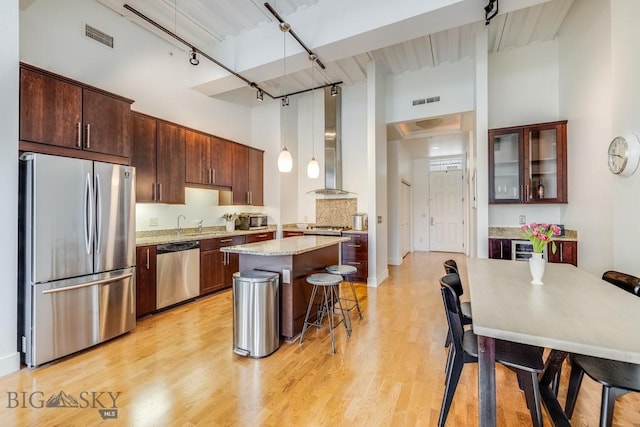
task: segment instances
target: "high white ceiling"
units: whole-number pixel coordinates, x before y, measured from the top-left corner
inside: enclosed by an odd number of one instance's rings
[[[291,35],[280,31],[278,21],[266,8],[263,0],[96,0],[182,49],[187,61],[189,49],[122,7],[127,4],[150,18],[274,96],[303,91],[322,84],[342,82],[347,85],[366,81],[366,64],[374,59],[384,75],[397,75],[460,60],[472,56],[475,46],[475,33],[485,26],[484,7],[489,0],[348,0],[268,0],[270,4],[295,33],[318,57],[327,67],[323,70],[316,66],[313,71],[307,54]],[[574,0],[499,0],[500,12],[488,25],[490,53],[554,39]],[[442,124],[399,123],[388,125],[388,138],[412,141],[417,155],[425,151],[436,156],[438,151],[431,146],[438,145],[441,138],[431,137],[464,132],[464,124],[474,120],[468,115],[437,118]],[[200,81],[192,87],[206,95],[252,105],[256,103],[256,91],[241,80],[201,58],[207,67],[199,66]]]
[[[145,23],[123,7],[126,3],[181,37],[220,62],[254,82],[271,94],[276,96],[310,88],[316,85],[340,81],[350,84],[366,81],[366,64],[374,59],[384,74],[399,74],[458,60],[473,55],[475,32],[484,26],[484,10],[487,0],[439,0],[426,2],[417,0],[351,0],[347,3],[336,0],[270,0],[270,4],[326,66],[325,71],[316,66],[313,78],[307,55],[291,36],[279,30],[278,22],[260,0],[97,0],[115,11],[159,35],[160,31]],[[490,52],[496,52],[554,38],[574,0],[500,0],[500,13],[489,24]],[[256,93],[242,81],[222,71],[208,78],[193,88],[211,96],[237,91]],[[356,11],[358,16],[343,16],[354,12],[351,7],[369,6]],[[394,12],[401,6],[408,10],[405,15]],[[178,42],[174,43],[188,52],[188,48]]]

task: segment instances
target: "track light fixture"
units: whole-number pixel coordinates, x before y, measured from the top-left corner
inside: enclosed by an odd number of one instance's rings
[[[258,101],[263,101],[264,97],[264,93],[262,89],[258,89],[257,92],[256,97]]]
[[[489,25],[490,21],[498,14],[499,9],[498,0],[489,0],[488,4],[484,7],[485,15],[485,25]]]
[[[199,65],[199,60],[197,56],[197,52],[196,52],[195,48],[193,48],[190,54],[190,58],[189,61],[191,65],[195,66]]]
[[[283,96],[281,100],[281,103],[282,107],[288,106],[289,104],[289,100],[288,96]]]
[[[331,96],[337,96],[338,92],[338,89],[336,85],[335,84],[331,86],[331,88],[330,92]]]

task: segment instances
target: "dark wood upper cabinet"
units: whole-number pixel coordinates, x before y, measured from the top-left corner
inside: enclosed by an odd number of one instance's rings
[[[154,202],[172,204],[185,204],[185,133],[182,127],[139,113],[133,112],[132,117],[132,151],[131,164],[136,167],[136,201],[140,203]]]
[[[249,148],[248,159],[249,164],[248,171],[248,179],[249,201],[251,205],[261,206],[264,205],[263,188],[263,152],[257,149]]]
[[[22,63],[20,70],[20,149],[58,155],[121,163],[129,163],[131,134],[130,106],[133,101],[119,96]]]
[[[82,88],[64,81],[52,78],[29,69],[21,68],[20,73],[20,140],[76,149],[82,149]]]
[[[136,201],[144,203],[152,202],[156,202],[156,138],[157,120],[152,117],[133,112],[132,115],[132,135],[131,164],[136,167]]]
[[[186,168],[186,180],[187,184],[196,184],[217,187],[232,187],[232,181],[233,159],[232,149],[236,144],[227,141],[217,137],[188,129],[186,129],[185,134],[186,152],[185,150]]]
[[[554,122],[489,130],[489,203],[494,204],[530,204],[567,203],[567,151],[566,131],[567,121]]]
[[[233,144],[232,148],[233,160],[233,179],[231,197],[230,201],[221,192],[220,204],[247,205],[253,205],[260,206],[264,204],[263,189],[263,151],[238,144]]]
[[[126,157],[130,157],[131,125],[130,116],[131,112],[129,104],[118,99],[87,89],[83,89],[84,148],[89,151]]]
[[[162,203],[185,204],[185,129],[177,125],[162,121],[158,121],[157,134],[157,201]]]

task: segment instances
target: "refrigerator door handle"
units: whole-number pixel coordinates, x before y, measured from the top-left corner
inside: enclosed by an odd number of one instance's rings
[[[49,294],[87,287],[97,285],[113,282],[128,278],[133,276],[133,273],[128,273],[117,276],[88,282],[76,285],[69,286],[61,288],[51,289],[46,290],[42,291],[42,294]]]
[[[85,185],[84,206],[84,222],[85,242],[85,246],[87,254],[91,254],[91,250],[93,239],[93,194],[91,182],[91,176],[87,172]]]
[[[95,178],[95,187],[97,204],[96,213],[96,253],[100,253],[101,244],[102,226],[102,195],[100,175],[96,173]]]

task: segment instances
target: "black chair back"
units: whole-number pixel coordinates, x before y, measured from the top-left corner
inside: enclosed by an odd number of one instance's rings
[[[445,312],[450,334],[452,338],[452,343],[456,352],[462,351],[462,342],[464,331],[462,323],[462,317],[459,306],[459,299],[454,289],[444,281],[445,275],[441,280],[441,290]]]
[[[446,275],[441,278],[441,284],[443,282],[454,290],[457,296],[459,297],[463,295],[464,291],[459,275],[456,273],[451,273]]]
[[[445,274],[449,274],[454,273],[459,274],[459,272],[457,264],[455,260],[451,259],[447,260],[443,263]]]

